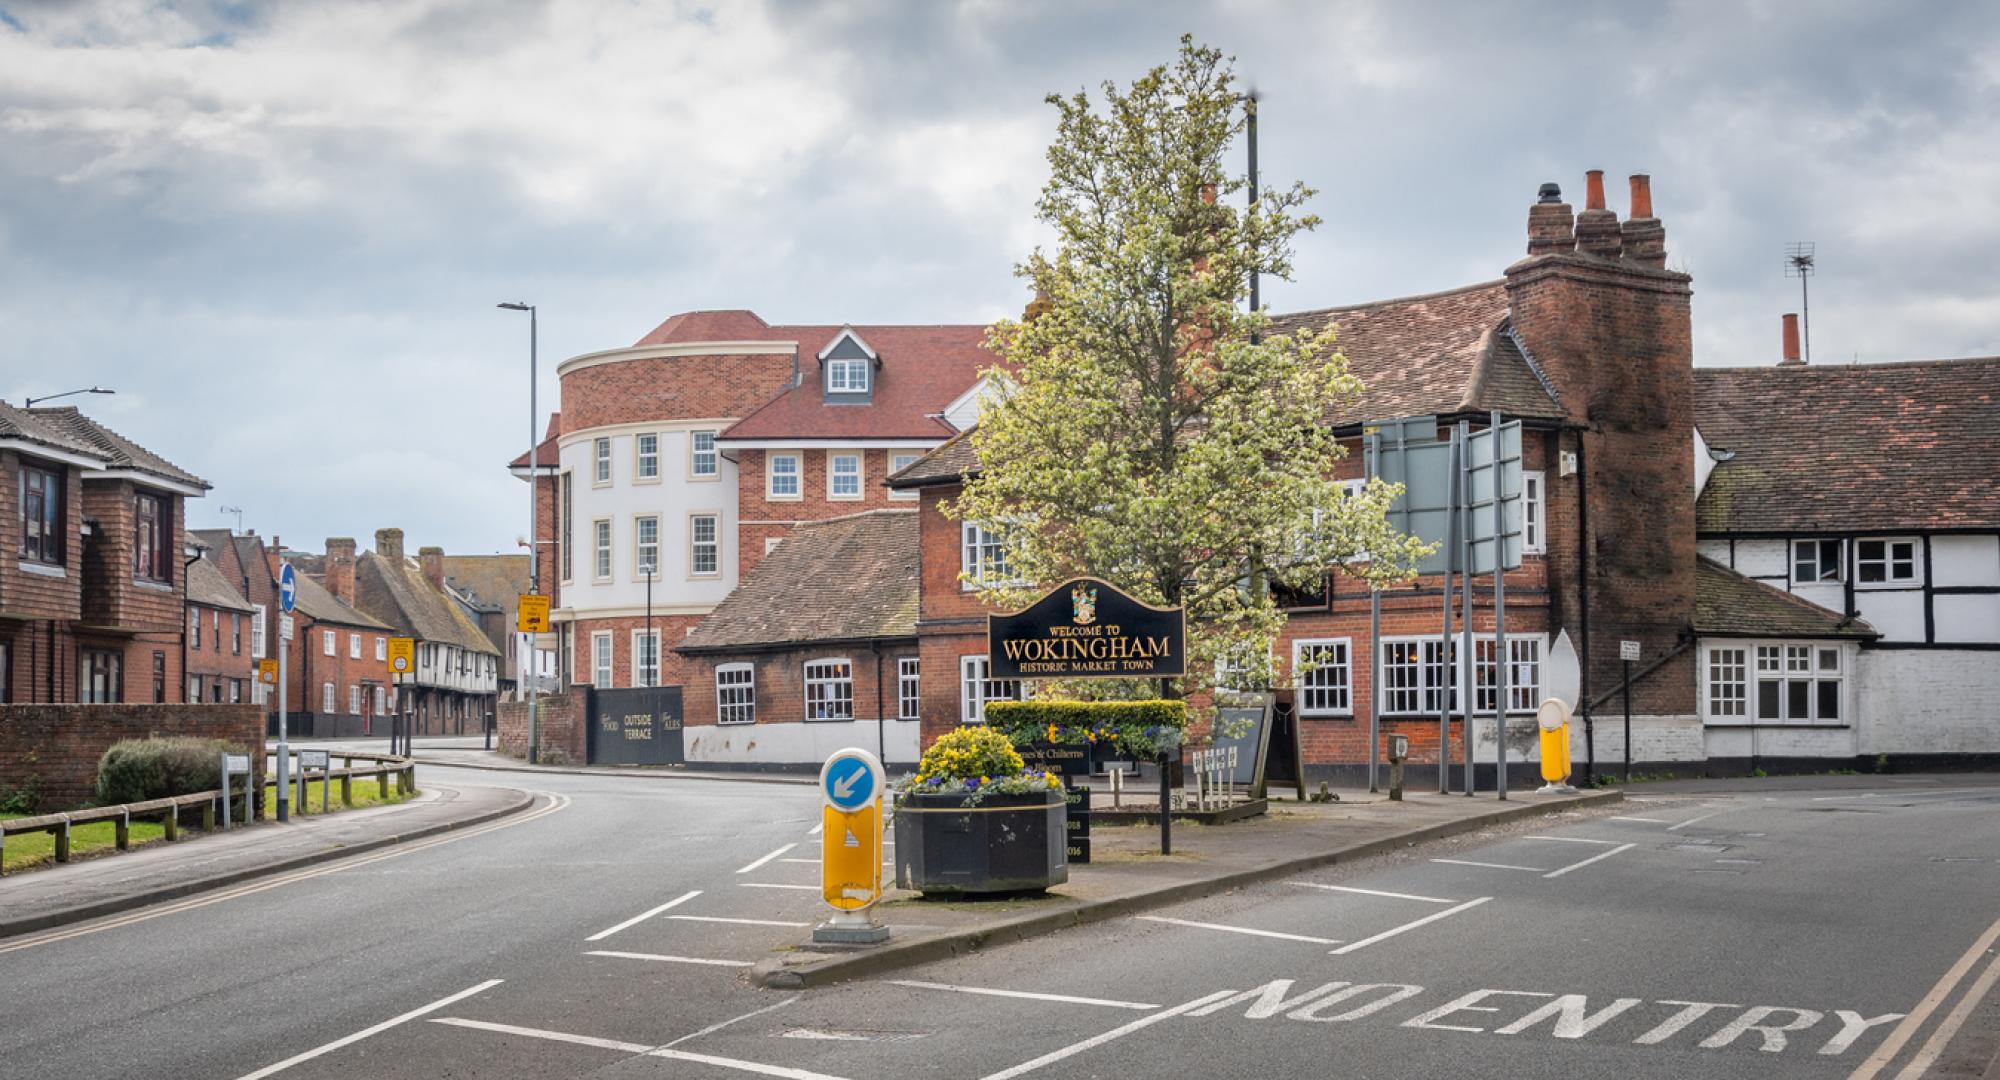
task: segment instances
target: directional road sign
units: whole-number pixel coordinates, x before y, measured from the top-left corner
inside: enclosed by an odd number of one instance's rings
[[[517,610],[517,631],[523,633],[545,633],[549,631],[550,598],[546,595],[528,593],[518,595]]]
[[[281,612],[290,613],[294,610],[298,587],[296,573],[292,565],[287,563],[282,565],[279,577],[279,596]]]
[[[834,754],[823,767],[821,779],[822,792],[828,805],[839,811],[854,812],[879,799],[882,790],[881,767],[866,750],[848,749]]]
[[[823,767],[819,782],[825,803],[822,814],[822,898],[838,912],[859,912],[873,905],[882,895],[883,827],[881,802],[885,786],[884,771],[875,756],[866,750],[851,748],[835,752]]]

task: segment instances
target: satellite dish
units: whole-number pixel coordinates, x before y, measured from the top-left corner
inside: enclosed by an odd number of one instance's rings
[[[1546,697],[1561,700],[1572,712],[1579,705],[1581,673],[1578,657],[1567,633],[1564,629],[1557,636],[1551,647],[1546,666]]]

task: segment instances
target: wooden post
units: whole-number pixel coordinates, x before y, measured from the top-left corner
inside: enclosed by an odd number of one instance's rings
[[[340,785],[342,800],[344,807],[351,807],[353,803],[351,785],[351,776],[343,773]]]
[[[55,849],[54,858],[57,863],[66,863],[70,861],[71,851],[71,843],[70,826],[67,816],[55,830]]]
[[[169,806],[168,814],[163,818],[164,837],[167,842],[175,842],[179,840],[178,823],[178,818],[180,804],[176,803]]]
[[[208,800],[202,804],[202,827],[204,831],[214,831],[216,823],[217,809],[215,800]]]
[[[404,789],[404,796],[409,797],[419,793],[415,783],[414,770],[414,764],[405,766]]]
[[[390,799],[391,771],[384,765],[377,775],[381,800],[385,802]]]
[[[118,850],[129,850],[130,844],[130,817],[129,812],[121,812],[120,816],[115,820],[115,845]]]

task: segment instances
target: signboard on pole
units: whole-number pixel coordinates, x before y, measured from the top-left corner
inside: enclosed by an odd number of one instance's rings
[[[1498,569],[1517,569],[1521,566],[1525,513],[1522,472],[1522,429],[1517,420],[1470,433],[1466,440],[1466,474],[1468,486],[1466,504],[1469,509],[1470,574],[1490,574]],[[1497,516],[1494,508],[1496,501],[1500,505]]]
[[[1139,601],[1106,582],[1093,578],[1077,578],[1057,587],[1023,611],[988,616],[990,678],[997,679],[1134,678],[1178,677],[1185,674],[1185,626],[1183,609],[1153,607]]]
[[[415,649],[415,639],[408,637],[393,637],[389,639],[387,650],[387,662],[389,673],[393,676],[411,674],[414,669]]]
[[[1620,660],[1627,662],[1638,662],[1641,658],[1641,643],[1637,641],[1623,640],[1620,643]]]
[[[547,633],[550,629],[550,599],[547,595],[531,594],[520,594],[517,603],[517,630],[522,633]]]
[[[288,614],[281,614],[279,621],[279,635],[281,641],[292,641],[295,635],[295,621],[293,616]],[[281,649],[281,659],[283,654]]]
[[[278,681],[278,661],[274,659],[266,659],[258,662],[259,681],[266,685],[276,685]]]
[[[286,563],[281,566],[278,593],[281,612],[288,614],[294,610],[297,593],[297,584],[296,571],[290,563]]]
[[[836,940],[859,938],[882,940],[888,932],[863,913],[882,896],[883,834],[882,801],[887,782],[883,768],[872,752],[850,747],[836,752],[825,762],[818,781],[822,796],[822,897],[837,914],[822,930]]]

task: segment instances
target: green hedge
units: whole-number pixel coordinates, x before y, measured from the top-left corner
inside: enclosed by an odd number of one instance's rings
[[[1150,755],[1183,742],[1188,722],[1188,710],[1184,700],[1156,700],[1092,702],[1054,701],[989,702],[986,708],[987,724],[1004,732],[1017,745],[1045,742],[1067,745],[1094,743],[1112,744],[1139,755]]]
[[[99,761],[96,796],[98,805],[112,805],[214,790],[220,787],[220,756],[225,753],[247,754],[246,748],[222,740],[185,737],[125,740],[109,746]]]

